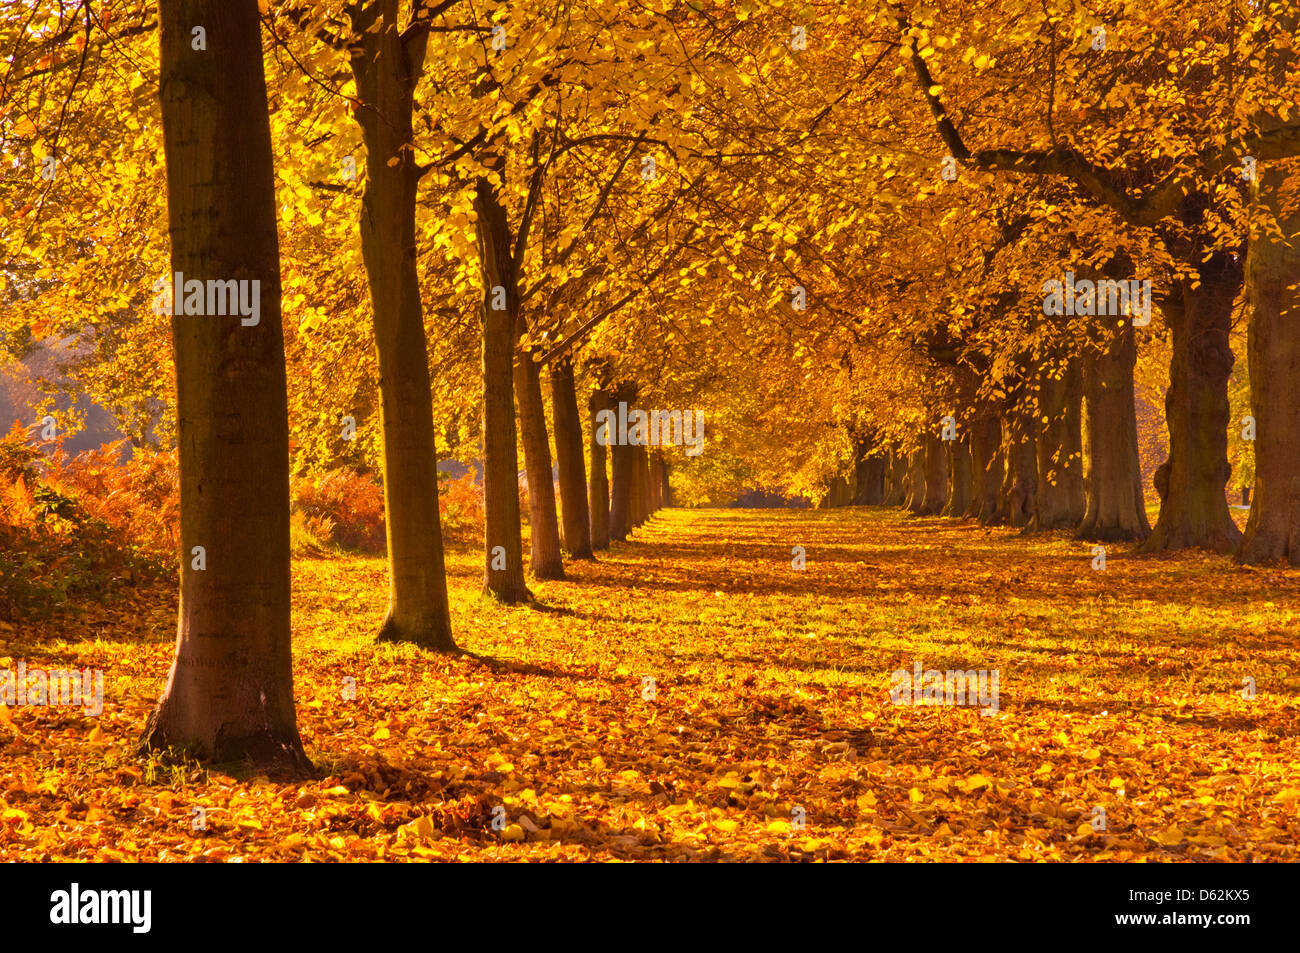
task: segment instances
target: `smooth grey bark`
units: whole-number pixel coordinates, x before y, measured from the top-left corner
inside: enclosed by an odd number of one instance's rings
[[[511,232],[507,212],[493,185],[484,175],[477,179],[474,199],[482,283],[482,357],[485,532],[484,547],[484,592],[509,605],[532,600],[525,582],[519,498],[517,440],[514,400],[514,353],[520,309],[517,275],[512,256]],[[504,174],[504,157],[489,153],[488,164]],[[495,291],[502,288],[504,303]]]
[[[552,464],[541,386],[541,367],[532,350],[516,349],[514,369],[514,387],[519,426],[520,441],[523,447],[528,488],[530,539],[529,567],[536,579],[543,580],[561,580],[564,576]]]
[[[591,432],[589,447],[590,461],[590,479],[588,494],[593,551],[608,549],[610,541],[610,487],[607,472],[607,459],[609,455],[606,445],[598,439],[599,425],[597,421],[597,415],[614,407],[613,397],[601,390],[592,392],[588,402]]]
[[[1077,356],[1064,361],[1060,374],[1045,373],[1039,384],[1037,413],[1038,427],[1035,443],[1037,458],[1037,481],[1033,515],[1028,525],[1031,532],[1076,528],[1084,515],[1086,503],[1083,479],[1083,459],[1081,426],[1082,382],[1082,363]]]
[[[611,540],[625,540],[633,527],[633,484],[636,463],[634,447],[627,443],[618,441],[617,424],[610,422],[609,442],[611,453],[610,507],[609,534]],[[630,407],[636,397],[636,386],[625,384],[619,388],[614,397],[613,406],[625,401]]]
[[[924,437],[924,494],[922,506],[918,513],[922,515],[936,515],[942,512],[947,499],[949,477],[947,452],[943,442],[937,435],[926,433]]]
[[[972,478],[973,484],[970,514],[989,526],[1006,521],[1007,512],[1003,503],[1002,486],[1004,471],[1004,458],[1001,452],[1001,425],[998,417],[991,412],[977,415],[972,422],[970,429],[970,443],[972,458]]]
[[[176,650],[166,685],[140,742],[148,750],[183,749],[212,764],[241,761],[292,773],[311,771],[296,725],[290,635],[289,438],[274,175],[258,7],[255,0],[162,0],[160,7],[160,93],[172,271],[195,281],[241,281],[258,299],[258,323],[244,326],[242,315],[174,315],[171,320],[176,376],[182,556]],[[207,49],[191,49],[191,26],[205,25]]]
[[[1157,475],[1161,502],[1160,514],[1149,538],[1138,548],[1140,553],[1201,547],[1218,552],[1234,552],[1242,537],[1228,511],[1225,487],[1231,471],[1227,458],[1227,434],[1230,412],[1227,387],[1234,361],[1229,342],[1234,300],[1240,285],[1240,267],[1230,252],[1219,249],[1199,264],[1199,283],[1181,277],[1161,308],[1171,333],[1172,355],[1165,416],[1170,438],[1169,456]]]
[[[1272,214],[1282,236],[1260,227],[1252,237],[1247,260],[1248,338],[1252,414],[1256,420],[1255,477],[1250,513],[1236,558],[1241,563],[1282,562],[1300,566],[1300,435],[1296,427],[1300,406],[1300,204],[1294,184],[1300,177],[1300,160],[1271,163],[1260,173],[1254,197],[1258,207]]]
[[[1005,461],[1005,470],[1001,493],[1006,513],[1006,523],[1012,527],[1025,528],[1033,518],[1038,476],[1036,443],[1033,423],[1024,413],[1009,410],[1002,420],[1002,454]]]
[[[908,455],[906,479],[907,489],[907,495],[904,507],[913,513],[919,515],[924,513],[926,488],[926,455],[924,447],[924,440],[920,446]]]
[[[1136,335],[1130,322],[1124,322],[1102,332],[1096,346],[1089,347],[1084,353],[1084,387],[1088,421],[1087,444],[1086,511],[1075,535],[1081,539],[1104,541],[1143,540],[1151,533],[1145,510],[1139,457],[1133,374],[1137,356]]]
[[[550,366],[553,428],[558,470],[564,548],[573,559],[594,559],[588,503],[582,428],[577,403],[574,369],[568,354],[559,356]]]
[[[966,516],[973,499],[974,472],[969,433],[962,433],[957,440],[944,442],[948,460],[949,481],[948,494],[942,513],[946,517],[961,518]]]
[[[442,651],[454,651],[439,510],[435,437],[423,311],[418,280],[415,228],[417,190],[420,174],[411,149],[415,89],[422,71],[427,33],[417,23],[402,31],[397,0],[372,0],[352,8],[352,31],[357,38],[351,64],[360,98],[367,106],[355,112],[366,147],[366,182],[359,230],[373,312],[373,324],[379,368],[385,519],[390,589],[388,611],[377,635],[381,641],[407,641]]]

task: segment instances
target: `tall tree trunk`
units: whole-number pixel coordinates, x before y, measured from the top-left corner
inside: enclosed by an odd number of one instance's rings
[[[970,427],[970,444],[972,460],[972,503],[969,514],[988,526],[1006,522],[1007,512],[1003,503],[1002,484],[1004,476],[1004,458],[1001,451],[1001,425],[998,417],[992,413],[984,413],[975,417]]]
[[[882,505],[885,497],[885,480],[887,463],[883,455],[878,449],[860,460],[856,473],[857,477],[853,505],[873,506]]]
[[[947,499],[949,478],[948,459],[944,444],[940,437],[927,432],[924,438],[924,476],[925,486],[923,507],[920,512],[924,515],[937,515],[942,511]]]
[[[1089,347],[1084,353],[1084,385],[1088,418],[1087,438],[1089,470],[1086,481],[1087,502],[1085,515],[1075,535],[1081,539],[1108,541],[1145,539],[1151,532],[1145,510],[1138,447],[1133,374],[1137,355],[1136,334],[1129,321],[1106,331],[1098,347]]]
[[[1033,516],[1038,477],[1036,444],[1032,421],[1027,414],[1012,410],[1002,421],[1002,452],[1005,462],[1005,473],[1001,491],[1008,525],[1020,528],[1027,527]]]
[[[389,607],[378,638],[385,641],[406,641],[441,650],[455,649],[452,637],[438,500],[436,448],[424,323],[418,280],[415,229],[416,195],[420,173],[409,145],[412,138],[413,93],[423,67],[425,32],[402,34],[397,0],[374,1],[354,8],[352,26],[361,46],[350,62],[360,97],[368,106],[356,112],[367,150],[367,176],[360,226],[361,245],[369,284],[380,379],[385,517],[390,585]]]
[[[484,480],[485,524],[484,591],[504,603],[528,602],[532,597],[525,583],[520,518],[513,374],[516,333],[520,308],[507,213],[487,177],[479,177],[476,184],[475,203],[484,300],[482,345]],[[501,171],[504,161],[488,157]]]
[[[633,497],[632,493],[635,465],[635,448],[624,440],[619,439],[616,419],[608,425],[608,440],[611,450],[610,524],[609,531],[611,540],[625,540],[633,527]],[[630,405],[635,400],[636,392],[635,387],[626,385],[618,390],[612,402],[615,409],[620,401]]]
[[[1282,238],[1258,226],[1251,237],[1247,261],[1247,292],[1250,310],[1247,339],[1252,411],[1256,425],[1254,492],[1245,534],[1236,557],[1240,563],[1280,561],[1300,566],[1300,437],[1295,424],[1300,401],[1300,185],[1300,161],[1274,162],[1261,171],[1255,198],[1260,206],[1275,216]]]
[[[868,436],[850,432],[853,449],[853,460],[851,470],[847,478],[847,482],[850,488],[850,497],[846,505],[859,505],[859,498],[866,493],[866,459],[871,447],[871,442]]]
[[[670,508],[674,505],[671,484],[671,466],[666,459],[661,459],[661,497],[664,508]]]
[[[847,477],[839,475],[833,478],[823,499],[823,508],[834,507],[841,507],[851,505],[853,493],[853,488]]]
[[[647,455],[647,449],[643,444],[638,444],[633,447],[633,456],[634,466],[631,483],[631,509],[633,526],[638,527],[644,524],[648,518],[648,477],[646,461]]]
[[[652,516],[662,508],[662,479],[661,475],[662,461],[662,456],[659,451],[655,451],[650,454],[649,461],[649,477],[650,511]]]
[[[948,494],[942,513],[946,517],[961,518],[966,515],[973,498],[973,489],[974,475],[969,433],[964,433],[956,440],[945,442],[950,476]]]
[[[258,323],[245,325],[242,315],[173,315],[180,481],[182,566],[176,652],[165,687],[141,740],[147,749],[181,748],[208,762],[251,761],[258,765],[294,771],[310,770],[296,726],[291,658],[288,427],[274,177],[258,8],[255,0],[162,0],[160,7],[160,92],[167,179],[172,271],[195,281],[245,281],[258,310]],[[197,56],[191,49],[191,27],[198,22],[207,29],[207,50]]]
[[[611,448],[611,462],[609,535],[611,540],[625,541],[633,528],[631,509],[631,485],[634,467],[634,450],[631,446],[614,444]]]
[[[582,428],[577,404],[574,371],[570,357],[566,354],[557,358],[550,366],[553,424],[560,490],[564,549],[574,559],[594,559],[587,496],[587,480],[585,471]]]
[[[607,448],[597,437],[600,426],[597,420],[598,413],[613,409],[614,399],[602,389],[592,393],[588,403],[591,426],[591,438],[589,446],[591,470],[589,489],[589,504],[593,550],[609,549],[610,540],[610,490],[607,472]]]
[[[514,371],[515,396],[518,410],[520,438],[524,450],[530,520],[530,569],[538,580],[558,580],[564,577],[552,462],[541,388],[541,365],[534,360],[531,352],[520,349],[516,351]]]
[[[882,450],[876,446],[873,438],[869,433],[855,438],[854,494],[851,501],[851,505],[879,505],[884,501],[885,491],[885,476],[887,464]]]
[[[630,454],[631,466],[629,473],[629,495],[628,510],[629,530],[635,529],[643,523],[640,505],[640,495],[641,471],[638,446],[632,445]]]
[[[632,467],[629,482],[629,520],[632,528],[639,527],[644,521],[642,502],[643,481],[640,454],[640,447],[634,444],[631,453]]]
[[[652,479],[650,460],[650,452],[647,447],[642,446],[640,455],[642,467],[643,487],[643,503],[646,521],[654,514]]]
[[[901,507],[906,504],[908,496],[908,458],[900,452],[890,451],[885,498],[884,503],[889,506]]]
[[[1036,441],[1038,479],[1033,518],[1028,526],[1033,531],[1076,528],[1084,514],[1086,499],[1083,482],[1082,437],[1081,426],[1082,376],[1081,360],[1072,356],[1065,364],[1060,377],[1047,372],[1040,383],[1038,407],[1039,430]]]
[[[1208,261],[1200,263],[1200,284],[1194,287],[1191,279],[1179,279],[1161,308],[1172,335],[1170,385],[1166,398],[1166,417],[1170,438],[1170,453],[1163,473],[1168,482],[1155,528],[1138,551],[1149,552],[1199,547],[1219,552],[1233,552],[1242,537],[1229,513],[1225,489],[1231,471],[1227,458],[1227,432],[1230,412],[1226,386],[1235,360],[1229,345],[1233,303],[1240,283],[1240,266],[1228,251],[1215,251]]]
[[[864,476],[865,488],[860,496],[862,505],[880,506],[885,502],[885,482],[886,470],[888,464],[882,452],[878,451],[867,458]]]
[[[921,446],[909,454],[906,479],[907,485],[907,496],[904,506],[911,512],[919,515],[923,513],[925,505],[926,469],[926,455],[924,441]]]

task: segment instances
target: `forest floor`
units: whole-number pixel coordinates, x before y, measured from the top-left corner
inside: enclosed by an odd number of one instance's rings
[[[573,565],[569,581],[533,585],[540,608],[502,608],[478,595],[479,553],[464,547],[449,553],[455,634],[466,655],[447,657],[373,642],[388,592],[383,560],[354,556],[295,562],[294,670],[300,733],[321,776],[297,783],[138,757],[133,745],[164,682],[173,650],[175,601],[170,589],[147,590],[21,631],[0,631],[0,667],[93,667],[104,670],[103,715],[56,707],[0,708],[0,859],[155,860],[817,860],[1300,860],[1300,571],[1241,568],[1206,554],[1134,559],[1109,546],[1105,570],[1093,570],[1091,544],[875,509],[817,511],[666,510],[597,563]],[[999,674],[997,705],[894,705],[891,672],[981,669]],[[805,547],[806,569],[792,569],[792,547]],[[345,678],[355,679],[355,700],[344,699]]]

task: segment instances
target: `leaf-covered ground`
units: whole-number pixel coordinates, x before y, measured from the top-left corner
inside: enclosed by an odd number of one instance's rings
[[[132,746],[163,683],[173,649],[174,597],[163,589],[26,631],[0,631],[0,666],[93,667],[105,670],[105,711],[98,719],[66,707],[0,710],[0,858],[88,860],[753,860],[808,859],[1296,860],[1300,852],[1298,572],[1238,568],[1218,556],[1130,559],[1111,546],[1105,570],[1092,569],[1091,545],[873,510],[795,511],[666,511],[596,564],[573,566],[570,581],[534,586],[542,608],[501,608],[477,595],[477,552],[450,554],[456,636],[467,654],[448,658],[372,641],[387,598],[383,561],[356,557],[302,561],[295,565],[295,675],[301,736],[322,777],[300,783],[141,759]],[[925,668],[999,671],[998,714],[960,706],[894,706],[890,672]],[[806,570],[791,568],[793,546],[806,548]],[[347,677],[356,680],[356,700],[342,698]],[[1255,698],[1243,698],[1244,678],[1256,682]]]

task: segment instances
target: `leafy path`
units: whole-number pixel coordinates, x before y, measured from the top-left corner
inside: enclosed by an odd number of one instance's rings
[[[469,654],[448,659],[372,642],[387,595],[382,561],[349,557],[295,564],[295,676],[302,736],[323,777],[298,783],[140,760],[131,747],[161,687],[172,652],[174,606],[170,592],[146,593],[129,605],[97,606],[35,632],[0,632],[0,665],[90,666],[105,669],[105,713],[96,719],[69,708],[0,709],[0,856],[6,859],[831,859],[1295,860],[1300,853],[1296,571],[1240,569],[1215,556],[1130,560],[1112,548],[1105,571],[1091,569],[1090,545],[872,510],[800,511],[665,511],[598,564],[574,567],[570,581],[535,587],[544,609],[502,608],[477,596],[475,551],[450,554],[456,635]],[[894,706],[890,673],[920,661],[926,669],[998,670],[998,713],[969,706]],[[792,546],[806,547],[806,570],[791,568]],[[345,679],[356,679],[356,700],[342,698]],[[1256,697],[1242,698],[1244,677],[1255,679]]]

